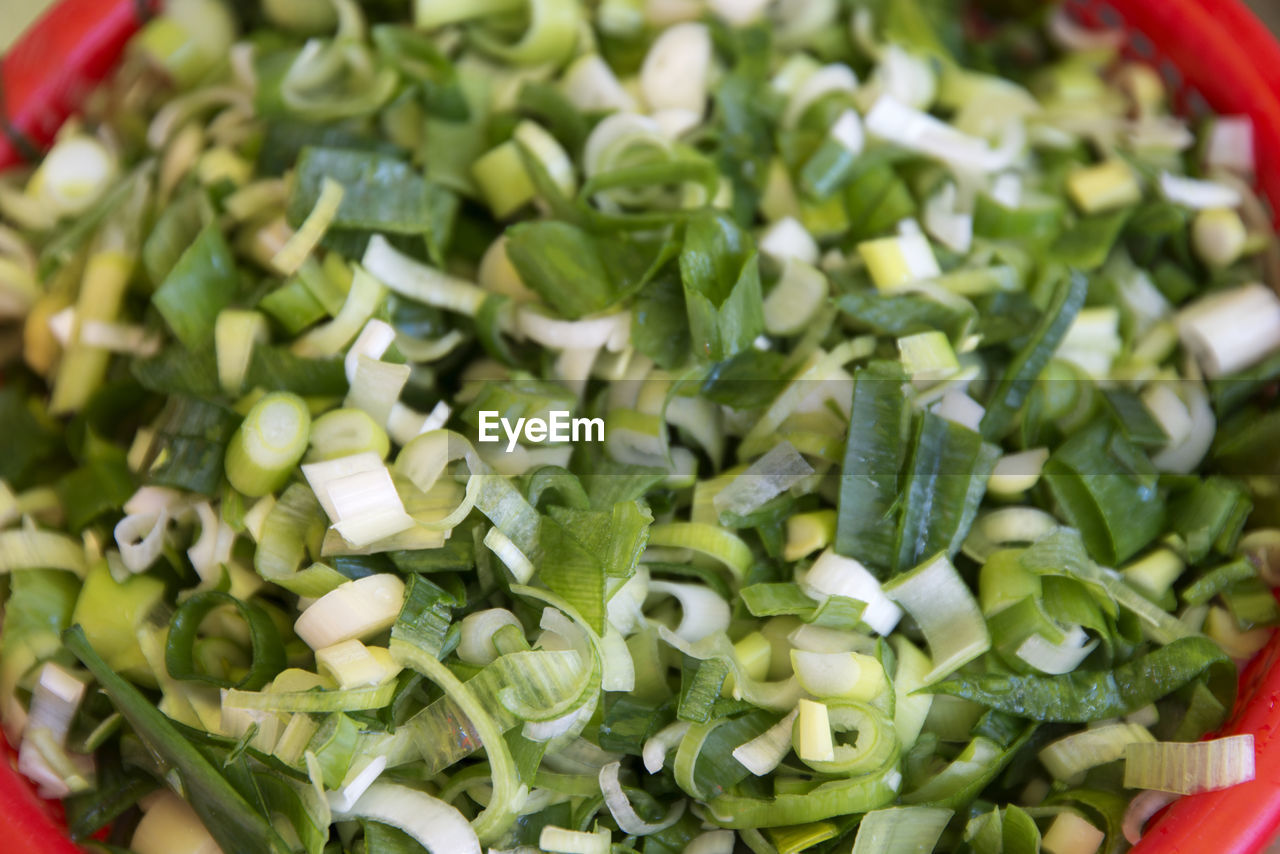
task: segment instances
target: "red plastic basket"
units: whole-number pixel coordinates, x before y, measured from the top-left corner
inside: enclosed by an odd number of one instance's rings
[[[1068,0],[1068,9],[1087,24],[1123,28],[1131,34],[1129,53],[1156,66],[1176,96],[1179,109],[1191,115],[1210,109],[1225,114],[1246,114],[1254,120],[1259,190],[1280,212],[1280,44],[1238,0]],[[87,92],[113,68],[124,46],[158,0],[61,0],[5,58],[0,69],[0,170],[42,150]],[[1257,753],[1257,778],[1253,782],[1221,791],[1181,798],[1151,824],[1134,854],[1258,854],[1280,831],[1280,632],[1242,673],[1239,702],[1223,733],[1254,733]],[[8,763],[0,762],[0,837],[5,854],[73,854],[80,850],[66,839],[57,806],[42,802]]]

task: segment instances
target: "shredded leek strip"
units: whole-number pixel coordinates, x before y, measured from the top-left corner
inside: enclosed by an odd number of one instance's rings
[[[426,653],[416,643],[393,636],[390,647],[393,658],[398,662],[421,673],[439,686],[468,719],[486,750],[493,787],[489,803],[471,823],[481,844],[491,844],[501,837],[516,818],[528,794],[527,787],[520,781],[508,746],[488,711],[480,704],[470,690],[436,658]]]

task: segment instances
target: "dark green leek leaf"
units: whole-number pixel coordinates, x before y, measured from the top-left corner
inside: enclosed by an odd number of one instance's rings
[[[1126,715],[1180,688],[1211,669],[1217,671],[1214,677],[1229,693],[1234,691],[1235,673],[1229,659],[1215,643],[1203,637],[1185,637],[1134,660],[1103,671],[1079,670],[1060,676],[1010,675],[992,674],[975,676],[960,674],[921,690],[965,698],[1012,715],[1039,721],[1087,722]]]
[[[1069,439],[1056,450],[1044,466],[1044,480],[1063,515],[1080,532],[1091,555],[1104,565],[1115,566],[1137,553],[1161,533],[1165,519],[1165,502],[1158,488],[1155,470],[1139,449],[1104,423],[1098,422]]]
[[[129,682],[114,672],[92,648],[80,627],[69,628],[63,635],[63,642],[94,676],[133,730],[159,758],[172,767],[181,780],[187,799],[207,829],[223,850],[257,854],[286,854],[291,850],[267,820],[242,797],[197,748],[177,731],[167,717]]]
[[[514,226],[508,230],[507,253],[523,282],[564,318],[574,319],[600,311],[609,306],[615,299],[615,285],[596,238],[577,226],[565,222],[541,221]]]
[[[255,604],[239,600],[223,592],[207,590],[187,598],[174,613],[167,636],[165,654],[165,666],[170,676],[180,681],[198,681],[224,688],[238,688],[250,691],[259,690],[274,678],[286,665],[283,646],[278,630],[267,612]],[[251,651],[251,662],[245,675],[240,680],[232,680],[223,675],[202,671],[194,660],[194,649],[201,624],[212,611],[227,606],[234,608],[248,628]]]
[[[269,391],[288,391],[304,397],[340,397],[347,393],[348,387],[342,358],[308,358],[297,356],[287,348],[260,345],[254,348],[245,382],[247,388],[259,388]]]
[[[1088,290],[1087,278],[1075,273],[1066,276],[1060,281],[1049,304],[1027,341],[1009,363],[987,402],[986,411],[981,422],[981,433],[989,440],[999,439],[1008,433],[1033,386],[1082,307]]]
[[[857,327],[882,335],[900,337],[926,331],[941,331],[954,341],[966,334],[977,320],[977,313],[973,306],[957,297],[954,304],[943,303],[923,294],[883,294],[874,290],[849,290],[836,299],[836,306],[852,319]]]
[[[896,571],[906,571],[928,556],[943,550],[952,557],[968,533],[986,489],[986,482],[1000,454],[999,447],[985,442],[977,432],[927,411],[917,421],[908,464],[904,472],[895,564]]]
[[[756,253],[750,235],[721,214],[709,211],[695,215],[686,225],[685,242],[680,255],[680,266],[694,354],[702,360],[720,361],[748,348],[764,330],[763,300]]]
[[[237,293],[240,281],[233,257],[220,228],[214,223],[203,230],[187,248],[152,297],[152,303],[163,317],[177,339],[189,350],[198,351],[212,344],[215,319],[220,311],[230,305]]]
[[[883,577],[891,571],[897,561],[899,473],[907,453],[906,431],[910,414],[902,388],[906,379],[898,363],[874,363],[855,372],[852,411],[841,474],[835,549],[838,553],[858,559]]]

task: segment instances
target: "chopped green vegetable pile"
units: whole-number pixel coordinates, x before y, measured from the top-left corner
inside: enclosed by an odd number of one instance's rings
[[[1253,779],[1252,735],[1211,737],[1234,704],[1237,672],[1280,620],[1271,586],[1280,574],[1280,332],[1274,234],[1251,184],[1255,153],[1246,117],[1173,118],[1165,82],[1152,68],[1122,59],[1120,34],[1086,29],[1039,3],[957,5],[945,0],[172,0],[41,163],[0,177],[0,592],[0,716],[22,773],[65,806],[70,834],[96,850],[160,854],[553,852],[559,854],[1087,853],[1123,851],[1171,797]]]

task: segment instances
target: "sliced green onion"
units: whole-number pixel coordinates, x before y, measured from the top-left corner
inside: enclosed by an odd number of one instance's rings
[[[324,462],[371,452],[379,459],[385,458],[390,449],[390,442],[385,431],[367,413],[359,409],[343,408],[330,411],[316,419],[312,424],[309,436],[308,462]]]
[[[310,427],[310,414],[304,401],[295,395],[283,392],[273,392],[260,399],[248,413],[228,445],[225,465],[227,478],[236,489],[249,497],[258,497],[277,490],[283,486],[306,451]]]

